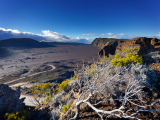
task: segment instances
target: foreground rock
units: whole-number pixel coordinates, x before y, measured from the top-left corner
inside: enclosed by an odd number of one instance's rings
[[[20,95],[20,89],[14,90],[11,89],[8,85],[2,84],[0,86],[0,120],[3,120],[3,115],[4,117],[5,113],[10,112],[8,113],[15,112],[21,110],[23,110],[25,108],[25,104],[23,103],[24,99],[22,98],[23,99],[19,99]]]

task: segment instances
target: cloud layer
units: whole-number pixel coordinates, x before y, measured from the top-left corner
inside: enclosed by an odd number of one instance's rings
[[[159,39],[160,37],[160,31],[158,35],[156,35]]]
[[[73,42],[84,43],[89,44],[91,43],[93,39],[85,38],[78,38],[80,37],[74,38],[61,34],[57,33],[58,32],[54,32],[47,30],[42,30],[42,32],[44,35],[39,34],[35,34],[28,32],[21,32],[17,30],[7,29],[1,28],[0,26],[0,40],[2,40],[10,38],[30,38],[40,41],[44,40],[42,41],[54,42],[52,41],[65,42]]]
[[[154,36],[141,36],[129,35],[125,35],[122,33],[118,34],[112,33],[106,33],[105,34],[103,33],[99,35],[105,36],[105,38],[111,38],[124,39],[132,39],[138,37],[143,37],[154,38],[155,37],[160,39],[160,31],[159,34]]]
[[[49,30],[42,30],[43,35],[39,34],[35,34],[30,32],[21,32],[17,30],[7,29],[1,28],[0,26],[0,40],[2,40],[10,38],[30,38],[40,41],[46,41],[51,42],[55,41],[60,42],[74,42],[90,44],[93,40],[94,39],[86,38],[82,38],[78,37],[76,38],[72,38],[72,37],[57,33],[58,32],[53,32]],[[109,38],[126,39],[131,39],[137,37],[143,37],[141,36],[128,35],[124,35],[123,33],[118,34],[112,33],[102,33],[104,34],[100,34],[101,38]],[[160,39],[160,31],[159,34],[158,34],[154,36],[147,36],[145,37],[150,37],[151,38],[155,37]],[[96,35],[96,33],[91,33],[89,34],[81,34],[84,35]],[[144,37],[146,36],[143,36]]]

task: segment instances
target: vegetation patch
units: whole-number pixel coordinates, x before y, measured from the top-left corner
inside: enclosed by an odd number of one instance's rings
[[[15,113],[6,113],[5,116],[7,119],[8,120],[26,120],[29,116],[30,114],[31,113],[25,110],[21,110],[23,111],[19,111]]]
[[[126,66],[131,63],[133,62],[135,64],[142,64],[143,62],[142,56],[140,55],[138,55],[136,54],[137,48],[124,48],[122,51],[122,53],[125,55],[121,57],[120,55],[116,54],[115,54],[113,59],[110,61],[112,65],[118,66],[122,65],[120,66]]]

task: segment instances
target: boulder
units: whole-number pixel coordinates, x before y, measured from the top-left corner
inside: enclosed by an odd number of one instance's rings
[[[6,112],[7,114],[7,112],[10,113],[22,110],[25,108],[25,104],[23,103],[24,99],[25,98],[19,99],[20,95],[20,90],[19,88],[16,90],[11,89],[8,85],[2,84],[0,84],[0,120],[3,120],[3,118]]]

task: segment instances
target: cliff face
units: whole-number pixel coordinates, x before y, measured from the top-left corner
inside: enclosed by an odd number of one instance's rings
[[[95,38],[91,44],[101,49],[107,44],[110,43],[108,44],[112,44],[112,45],[116,50],[117,45],[121,43],[126,41],[127,40],[129,39],[122,39],[108,38],[96,38],[96,40]]]

